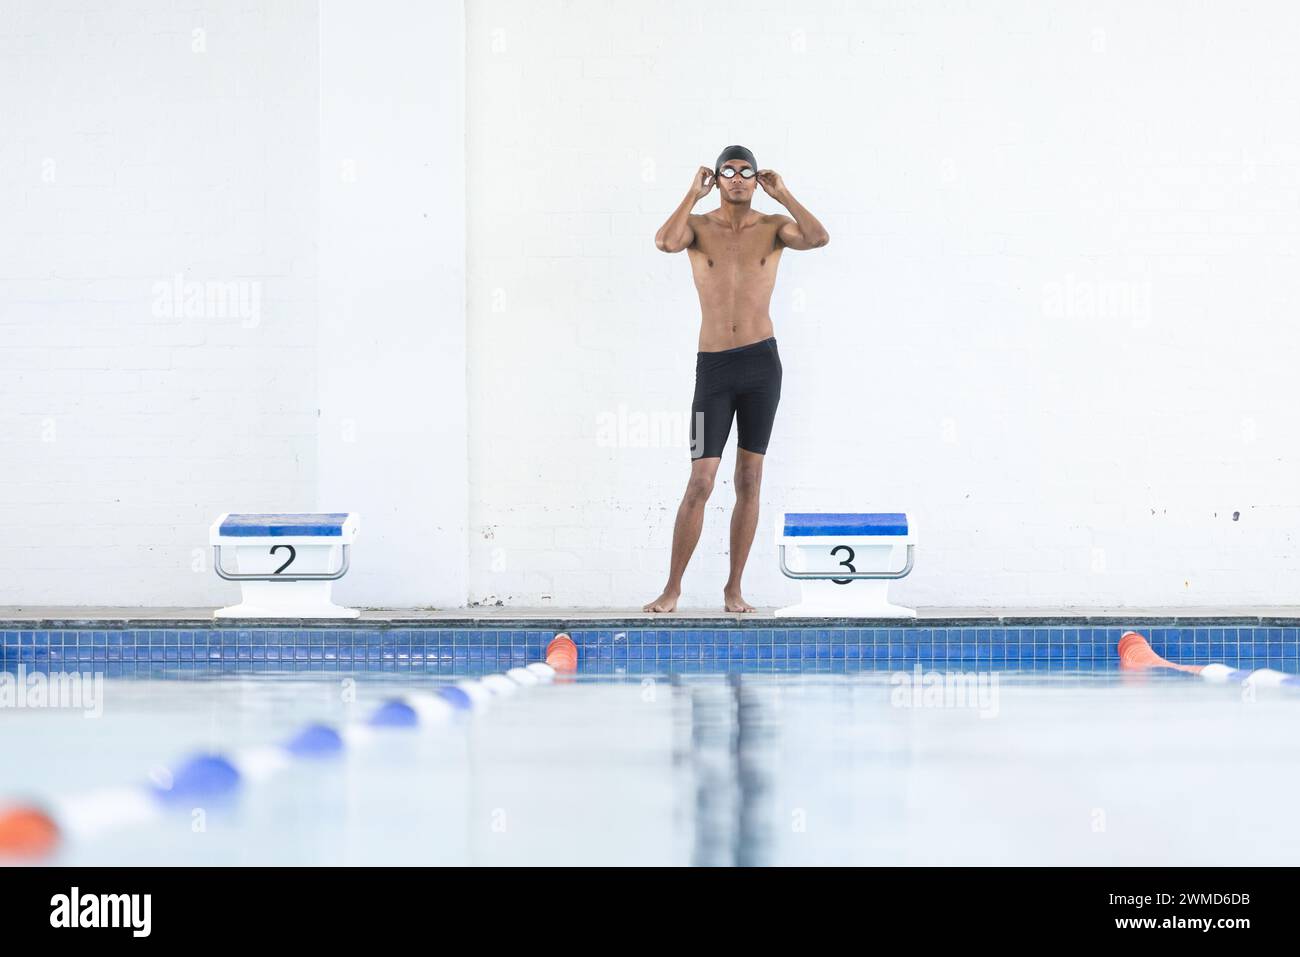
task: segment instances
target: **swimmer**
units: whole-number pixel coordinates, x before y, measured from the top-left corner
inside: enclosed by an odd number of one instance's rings
[[[688,252],[702,313],[691,421],[691,475],[676,516],[668,581],[659,597],[643,607],[643,612],[675,612],[685,570],[701,534],[703,517],[734,417],[737,425],[736,500],[730,524],[730,575],[722,591],[726,612],[754,611],[742,596],[741,579],[757,526],[762,469],[780,396],[782,369],[769,308],[781,254],[785,249],[804,250],[826,246],[830,236],[824,226],[795,199],[777,172],[759,169],[753,154],[743,146],[727,146],[712,168],[700,167],[683,201],[656,234],[655,246],[665,253]],[[759,187],[791,214],[763,214],[750,208],[754,192]],[[717,186],[720,194],[720,208],[698,215],[691,210]]]

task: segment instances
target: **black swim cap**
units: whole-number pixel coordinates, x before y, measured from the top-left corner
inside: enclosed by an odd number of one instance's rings
[[[721,167],[728,160],[739,159],[747,161],[757,174],[758,166],[752,152],[743,146],[733,145],[727,147],[723,150],[715,164],[715,174]]]

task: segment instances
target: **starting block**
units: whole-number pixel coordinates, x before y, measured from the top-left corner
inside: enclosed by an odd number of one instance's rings
[[[359,611],[332,603],[332,582],[344,576],[350,567],[350,550],[360,524],[356,513],[309,513],[253,514],[225,513],[209,529],[216,573],[223,579],[241,583],[242,603],[216,610],[215,618],[358,618]],[[228,569],[223,563],[223,548],[235,551],[235,572]]]
[[[781,573],[801,583],[802,602],[776,611],[775,617],[832,617],[915,618],[915,610],[889,603],[888,595],[889,582],[907,576],[913,569],[916,537],[904,513],[851,513],[781,512],[775,529]]]

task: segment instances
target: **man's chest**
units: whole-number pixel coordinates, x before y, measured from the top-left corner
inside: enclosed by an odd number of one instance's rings
[[[696,241],[690,251],[693,261],[707,269],[722,266],[761,267],[772,264],[780,251],[776,241],[776,227],[764,224],[750,228],[738,233],[728,230],[709,228],[696,230]]]

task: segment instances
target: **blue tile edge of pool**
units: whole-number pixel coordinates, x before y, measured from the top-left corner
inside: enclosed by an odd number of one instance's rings
[[[1000,625],[969,623],[951,626],[861,627],[702,627],[660,628],[568,625],[565,629],[579,645],[582,673],[762,671],[850,672],[932,666],[1016,670],[1102,670],[1116,667],[1118,638],[1129,629],[1143,633],[1162,656],[1181,663],[1221,662],[1234,667],[1267,667],[1300,674],[1300,622],[1283,625],[1147,625],[1139,620],[1127,625]],[[395,627],[390,624],[318,627],[140,626],[82,623],[75,627],[31,627],[32,623],[0,622],[0,670],[93,671],[122,676],[185,673],[356,671],[459,674],[498,670],[541,660],[555,627]]]

